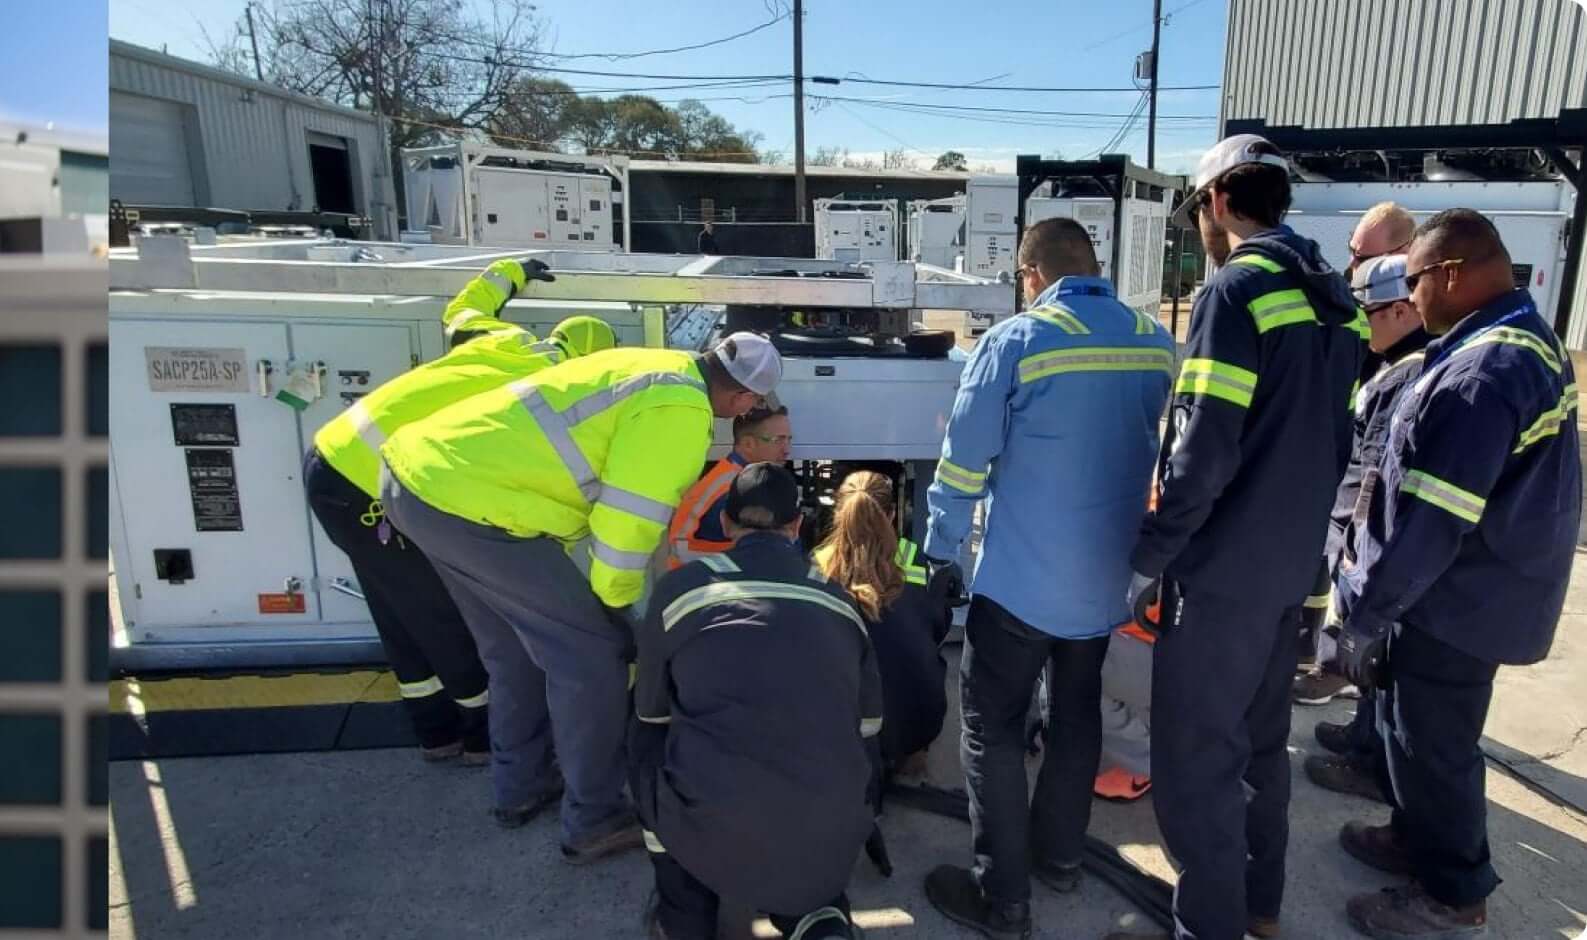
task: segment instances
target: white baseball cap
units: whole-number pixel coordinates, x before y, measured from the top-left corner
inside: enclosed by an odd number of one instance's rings
[[[780,355],[771,341],[760,335],[748,332],[735,332],[719,342],[713,352],[731,376],[748,390],[763,396],[770,394],[779,383],[782,373],[782,363]]]
[[[1241,134],[1226,138],[1216,144],[1201,157],[1194,179],[1195,188],[1186,198],[1171,218],[1171,224],[1180,227],[1192,227],[1191,211],[1210,184],[1235,167],[1247,164],[1262,164],[1289,170],[1288,161],[1276,152],[1277,148],[1264,138],[1251,134]]]
[[[1354,270],[1351,287],[1355,300],[1365,307],[1376,306],[1394,301],[1409,299],[1411,292],[1405,278],[1407,267],[1407,255],[1399,254],[1373,257],[1363,262]]]

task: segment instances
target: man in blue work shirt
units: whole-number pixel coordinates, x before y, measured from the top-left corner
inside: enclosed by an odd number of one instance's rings
[[[1181,940],[1238,940],[1246,933],[1274,937],[1282,899],[1290,780],[1286,746],[1302,604],[1313,585],[1328,526],[1328,512],[1351,451],[1350,400],[1369,328],[1344,279],[1328,266],[1317,246],[1280,224],[1291,200],[1287,162],[1271,143],[1254,135],[1236,135],[1212,147],[1198,165],[1195,190],[1176,214],[1176,222],[1195,217],[1207,255],[1220,266],[1196,299],[1186,351],[1175,389],[1156,510],[1145,520],[1131,558],[1130,604],[1139,611],[1165,582],[1161,635],[1153,647],[1152,758],[1155,812],[1167,847],[1182,867],[1174,898],[1175,934]]]
[[[1101,741],[1101,669],[1111,629],[1126,619],[1127,553],[1145,508],[1159,424],[1172,379],[1174,341],[1156,320],[1122,305],[1100,272],[1087,231],[1071,219],[1051,219],[1028,228],[1020,244],[1019,272],[1033,307],[991,329],[980,339],[965,368],[929,496],[929,524],[923,552],[934,575],[959,553],[978,501],[989,498],[984,536],[974,576],[961,669],[962,755],[970,796],[974,869],[942,865],[926,878],[927,898],[946,916],[996,938],[1030,936],[1030,874],[1061,892],[1076,889]],[[1025,719],[1036,681],[1048,668],[1049,708],[1043,766],[1031,799],[1025,774]]]
[[[1377,469],[1388,438],[1389,426],[1399,396],[1421,373],[1424,349],[1431,338],[1410,301],[1410,289],[1405,280],[1406,256],[1398,253],[1360,261],[1353,273],[1352,291],[1366,312],[1371,330],[1369,345],[1376,361],[1376,370],[1365,376],[1354,401],[1354,441],[1351,459],[1336,495],[1323,563],[1328,585],[1332,585],[1342,563],[1353,558],[1354,532],[1365,519],[1364,480]],[[1376,770],[1383,744],[1377,734],[1374,701],[1367,695],[1349,725],[1322,721],[1313,728],[1317,741],[1333,753],[1308,755],[1303,765],[1306,776],[1320,787],[1385,801]],[[1324,704],[1337,694],[1361,695],[1341,670],[1337,657],[1338,619],[1336,615],[1312,636],[1318,667],[1313,673],[1297,679],[1294,696],[1297,704]],[[1303,655],[1309,650],[1303,635]]]
[[[1379,471],[1363,488],[1371,494],[1367,514],[1339,587],[1346,621],[1338,646],[1347,675],[1364,688],[1376,688],[1394,811],[1389,826],[1348,823],[1339,836],[1346,851],[1374,868],[1414,878],[1409,885],[1351,899],[1346,909],[1353,926],[1372,938],[1456,937],[1484,932],[1487,897],[1500,882],[1491,863],[1485,823],[1484,760],[1479,744],[1498,666],[1534,664],[1547,656],[1563,606],[1580,520],[1582,486],[1573,365],[1527,291],[1513,287],[1510,258],[1492,222],[1467,208],[1434,215],[1419,231],[1407,257],[1412,299],[1434,340],[1427,347],[1421,377],[1400,397]]]

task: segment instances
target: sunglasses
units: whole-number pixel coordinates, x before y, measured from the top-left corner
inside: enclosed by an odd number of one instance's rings
[[[1463,258],[1454,258],[1431,263],[1414,272],[1405,274],[1406,284],[1411,291],[1415,291],[1420,279],[1435,269],[1459,266],[1467,261]]]
[[[768,435],[756,433],[751,436],[764,443],[776,445],[785,444],[792,444],[794,439],[793,434]]]
[[[1209,201],[1210,196],[1208,190],[1205,190],[1192,196],[1189,201],[1188,212],[1188,218],[1194,223],[1199,225],[1199,214]]]
[[[1365,313],[1369,318],[1389,309],[1401,301],[1389,301],[1375,305],[1363,307]]]
[[[1362,252],[1353,245],[1346,245],[1352,263],[1357,265],[1373,258],[1401,253],[1410,244],[1409,240],[1400,245],[1382,252],[1369,254]]]

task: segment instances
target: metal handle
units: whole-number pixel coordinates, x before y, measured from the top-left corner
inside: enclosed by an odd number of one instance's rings
[[[329,583],[329,588],[334,591],[356,598],[362,601],[367,600],[364,594],[358,590],[348,578],[342,577],[334,577]]]
[[[283,592],[287,594],[295,594],[302,593],[303,587],[303,582],[301,578],[297,576],[289,576],[284,579],[283,588]]]
[[[259,383],[259,395],[266,398],[270,398],[269,381],[269,377],[273,371],[273,365],[271,361],[267,359],[259,359],[256,366]]]

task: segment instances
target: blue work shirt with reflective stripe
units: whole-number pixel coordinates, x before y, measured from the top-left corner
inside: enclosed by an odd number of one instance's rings
[[[1351,623],[1368,633],[1382,632],[1395,621],[1411,625],[1484,662],[1527,665],[1547,656],[1565,598],[1579,527],[1582,479],[1576,415],[1577,397],[1572,364],[1526,290],[1513,290],[1477,310],[1427,347],[1422,376],[1402,394],[1390,424],[1388,443],[1376,477],[1362,483],[1370,492],[1366,522],[1356,533],[1354,563],[1342,566],[1340,604]]]
[[[1115,299],[1112,284],[1099,278],[1068,277],[1047,288],[1027,311],[993,327],[979,340],[966,365],[947,428],[942,455],[929,494],[929,525],[923,549],[927,557],[954,560],[971,527],[975,504],[988,500],[981,550],[970,585],[973,593],[987,596],[1034,628],[1061,638],[1100,637],[1127,618],[1123,599],[1129,578],[1128,553],[1145,510],[1160,418],[1171,388],[1174,340],[1153,318],[1133,311]]]

